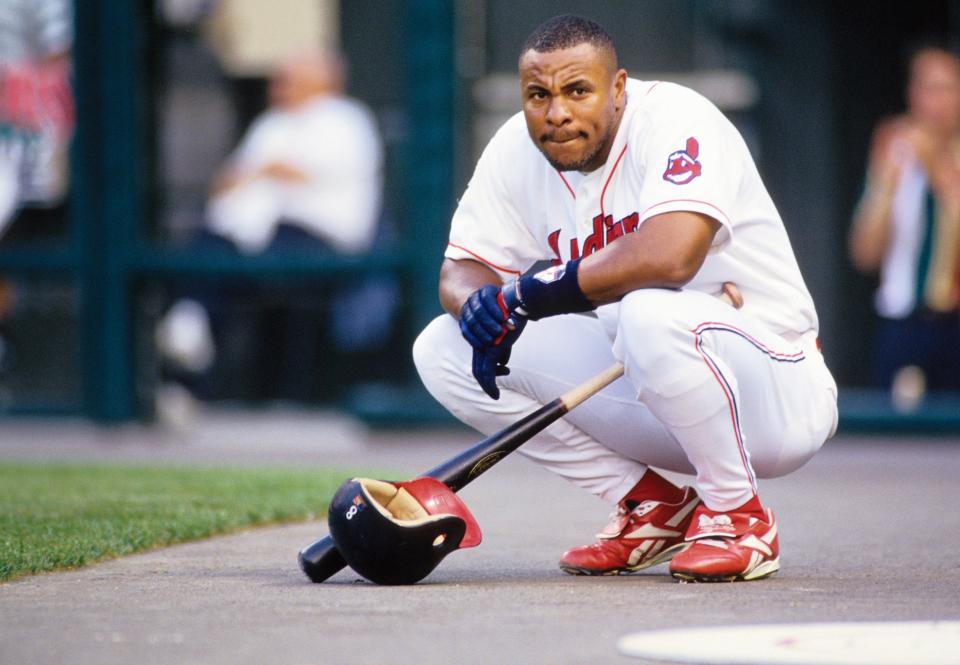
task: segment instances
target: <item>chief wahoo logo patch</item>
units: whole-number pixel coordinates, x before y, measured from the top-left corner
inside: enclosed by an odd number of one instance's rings
[[[667,167],[663,175],[663,179],[678,185],[686,184],[702,174],[702,164],[698,161],[699,149],[699,144],[696,138],[690,136],[686,143],[685,149],[674,151],[669,155]]]

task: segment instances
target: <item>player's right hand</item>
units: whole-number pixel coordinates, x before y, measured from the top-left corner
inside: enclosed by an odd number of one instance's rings
[[[521,333],[526,324],[526,318],[510,310],[504,301],[501,289],[491,285],[487,285],[472,293],[461,309],[460,324],[462,334],[473,348],[472,372],[479,385],[493,399],[499,399],[500,393],[495,377],[509,374],[508,364],[512,346]]]
[[[462,334],[474,349],[482,349],[497,344],[512,329],[516,326],[516,318],[512,317],[503,300],[501,289],[492,285],[485,285],[470,295],[461,308],[459,322]]]
[[[499,399],[500,392],[496,382],[496,377],[509,374],[510,370],[507,366],[511,354],[512,346],[526,325],[526,319],[518,317],[514,329],[508,331],[504,337],[496,344],[479,349],[473,349],[472,372],[475,378],[485,393],[495,400]]]
[[[506,364],[510,355],[510,347],[489,346],[484,349],[473,349],[472,370],[473,375],[484,392],[494,400],[498,400],[500,396],[500,391],[496,381],[497,376],[508,375],[510,371]]]

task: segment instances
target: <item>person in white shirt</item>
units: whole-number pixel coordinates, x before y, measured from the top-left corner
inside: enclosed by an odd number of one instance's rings
[[[772,511],[759,502],[757,478],[788,474],[808,461],[837,427],[836,387],[819,350],[817,316],[782,223],[739,132],[707,99],[672,83],[628,79],[608,34],[596,22],[564,15],[542,24],[522,46],[519,62],[523,111],[506,122],[487,146],[454,215],[440,278],[440,301],[447,313],[430,323],[414,344],[414,359],[425,386],[452,414],[486,434],[497,431],[618,360],[625,364],[625,376],[521,447],[521,452],[616,507],[611,520],[594,544],[572,549],[561,557],[560,568],[572,574],[610,574],[634,571],[670,560],[673,577],[698,581],[760,579],[779,569],[777,527]],[[676,487],[651,467],[696,475],[697,489]],[[535,274],[531,269],[544,260],[553,266]]]
[[[363,104],[344,95],[344,64],[338,55],[330,51],[312,51],[292,56],[279,65],[269,83],[269,108],[254,122],[213,182],[202,229],[190,243],[194,249],[222,249],[225,245],[247,255],[270,251],[324,251],[352,255],[368,252],[376,241],[381,210],[383,148],[373,115]],[[207,374],[216,359],[217,328],[238,327],[211,315],[211,310],[231,312],[251,298],[252,289],[230,284],[221,286],[192,284],[166,314],[157,330],[158,345],[173,367],[190,375]],[[282,348],[272,350],[269,371],[279,371],[280,394],[264,396],[309,400],[317,356],[318,327],[335,327],[334,336],[344,337],[336,320],[336,307],[320,303],[336,297],[311,284],[295,290],[291,285],[282,291],[288,304]],[[380,287],[357,284],[352,296],[379,299]],[[321,322],[317,317],[319,307],[328,311],[332,320]],[[382,328],[382,320],[370,318],[369,325]],[[242,358],[226,359],[227,363],[241,362]]]
[[[207,212],[210,230],[234,242],[243,252],[256,253],[267,249],[280,223],[296,226],[317,238],[339,253],[354,254],[369,250],[374,238],[382,194],[382,148],[373,118],[367,107],[343,95],[343,64],[333,52],[312,52],[291,57],[277,69],[269,85],[270,108],[255,121],[216,179]]]

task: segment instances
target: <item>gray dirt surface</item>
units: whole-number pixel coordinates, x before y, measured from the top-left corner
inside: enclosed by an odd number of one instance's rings
[[[858,437],[835,438],[809,465],[787,478],[762,482],[762,498],[778,512],[782,571],[766,581],[713,585],[678,584],[665,574],[665,566],[631,576],[596,578],[566,576],[555,564],[565,548],[589,542],[606,520],[607,506],[515,455],[461,492],[485,532],[481,547],[452,554],[422,583],[409,587],[376,587],[346,570],[322,585],[309,583],[295,564],[298,550],[326,532],[322,522],[267,527],[106,562],[83,569],[24,578],[0,586],[0,663],[14,665],[69,663],[76,665],[203,663],[215,664],[418,663],[634,663],[616,652],[617,638],[640,630],[705,625],[826,621],[960,619],[960,440]],[[0,459],[220,465],[265,465],[390,470],[398,476],[414,476],[480,439],[466,430],[369,432],[337,414],[282,411],[257,413],[203,412],[180,430],[134,427],[106,430],[78,422],[22,421],[0,424]]]

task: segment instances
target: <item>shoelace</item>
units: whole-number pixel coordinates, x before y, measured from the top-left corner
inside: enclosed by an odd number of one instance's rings
[[[606,526],[598,536],[609,536],[620,533],[632,514],[641,517],[654,509],[660,502],[647,500],[640,503],[632,509],[628,509],[620,503],[608,516],[608,522]]]
[[[607,525],[604,529],[604,531],[611,529],[619,530],[625,517],[631,512],[621,505],[618,504],[614,510],[608,514],[608,520]]]

